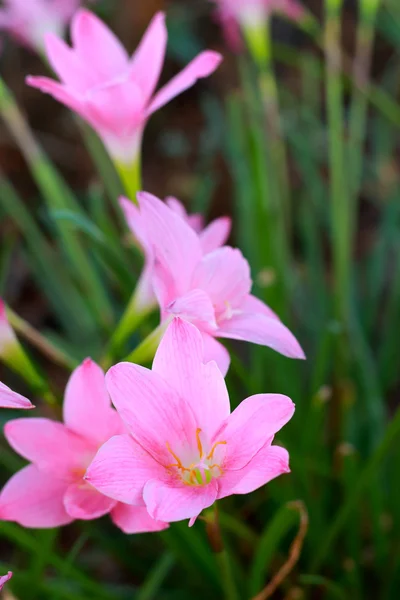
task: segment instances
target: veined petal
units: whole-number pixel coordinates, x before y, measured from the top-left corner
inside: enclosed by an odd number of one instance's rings
[[[159,11],[151,21],[138,47],[132,57],[131,62],[131,77],[139,86],[142,91],[144,97],[147,103],[153,94],[158,82],[165,57],[167,42],[167,31],[165,23],[165,14]]]
[[[242,469],[265,445],[275,433],[281,429],[292,417],[295,409],[293,402],[286,396],[278,394],[258,394],[245,399],[233,412],[227,419],[226,423],[216,435],[215,439],[226,441],[226,456],[224,468],[231,470]]]
[[[130,506],[119,502],[111,512],[111,517],[114,524],[127,534],[134,534],[159,531],[163,530],[169,527],[169,524],[164,522],[153,519],[149,514],[145,506]]]
[[[250,493],[265,485],[275,478],[285,473],[290,473],[288,452],[282,447],[275,445],[266,444],[250,461],[245,467],[239,470],[231,471],[225,471],[219,482],[219,488],[218,499],[233,494],[245,494]]]
[[[143,367],[130,363],[119,363],[108,371],[106,378],[107,387],[116,408],[136,441],[159,462],[165,465],[170,464],[174,460],[168,448],[169,445],[176,452],[181,449],[196,447],[195,433],[196,427],[194,417],[187,402],[165,381],[157,373]]]
[[[3,408],[26,409],[30,409],[34,408],[33,404],[29,400],[23,396],[13,391],[7,386],[0,381],[0,407]]]
[[[207,508],[213,504],[217,497],[218,488],[216,480],[212,480],[207,486],[190,486],[186,485],[174,486],[168,482],[157,480],[152,480],[147,482],[144,489],[143,496],[148,512],[153,518],[167,522],[175,522],[196,517],[201,513],[203,509]]]
[[[8,421],[4,428],[4,433],[8,442],[17,453],[33,463],[42,471],[53,474],[57,478],[66,481],[73,481],[76,477],[76,473],[84,469],[86,460],[94,455],[95,449],[85,440],[69,430],[61,423],[43,418],[21,418]]]
[[[29,465],[12,476],[0,493],[0,520],[15,521],[24,527],[43,528],[49,528],[61,526],[72,522],[73,518],[66,512],[63,502],[63,497],[68,484],[42,472],[33,465]]]
[[[84,9],[79,9],[75,15],[71,24],[71,35],[74,48],[81,61],[90,67],[98,82],[114,78],[123,73],[128,69],[129,59],[127,52],[113,32],[95,15],[89,11]]]
[[[224,245],[228,239],[231,229],[231,219],[228,217],[221,217],[211,222],[199,235],[202,248],[204,254],[207,254]]]
[[[201,53],[194,59],[177,75],[168,83],[157,92],[147,111],[148,116],[169,102],[173,98],[194,85],[198,79],[207,77],[213,73],[222,61],[222,57],[219,53],[211,51],[206,51]]]
[[[116,504],[116,501],[102,494],[93,487],[87,482],[83,480],[70,484],[66,491],[64,498],[64,505],[68,514],[75,519],[89,520],[98,518],[110,512]]]
[[[166,311],[178,317],[180,317],[197,325],[199,328],[209,330],[217,330],[217,324],[215,318],[215,311],[212,303],[207,293],[200,289],[194,289],[186,294],[175,299],[166,307]]]
[[[241,340],[267,346],[286,356],[291,358],[304,359],[305,355],[297,340],[285,325],[275,317],[270,318],[263,314],[243,313],[233,315],[230,319],[220,320],[217,335],[219,337]]]
[[[89,358],[73,371],[66,388],[63,408],[64,424],[71,430],[97,445],[101,444],[117,433],[122,433],[124,428],[122,422],[116,412],[111,407],[111,401],[106,388],[104,372],[95,362]]]
[[[176,317],[169,326],[161,341],[153,362],[153,371],[157,373],[166,381],[190,404],[192,411],[196,418],[197,427],[201,428],[203,434],[210,439],[215,432],[230,414],[230,406],[228,394],[223,376],[215,363],[204,364],[204,353],[202,336],[196,327]]]
[[[86,472],[85,479],[100,492],[109,497],[127,504],[143,505],[142,495],[143,487],[148,480],[154,477],[164,476],[167,471],[126,434],[113,437],[101,447]]]
[[[225,377],[229,369],[230,363],[230,356],[228,350],[217,340],[213,337],[207,333],[203,332],[204,354],[204,362],[215,361],[219,369],[224,377]]]

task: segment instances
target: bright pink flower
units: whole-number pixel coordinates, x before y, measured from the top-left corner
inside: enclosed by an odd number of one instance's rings
[[[101,494],[83,479],[85,471],[101,445],[113,436],[124,432],[125,428],[117,413],[113,410],[105,387],[104,374],[100,367],[90,359],[86,359],[72,374],[66,389],[63,411],[65,424],[44,418],[20,419],[9,421],[4,428],[5,436],[14,450],[32,463],[15,474],[4,487],[0,495],[0,519],[19,522],[22,526],[38,528],[62,526],[76,519],[95,519],[110,512],[114,523],[124,531],[130,533],[163,529],[166,525],[150,518],[144,506],[134,507],[121,504]]]
[[[151,517],[171,522],[189,518],[192,524],[196,517],[216,500],[232,494],[244,494],[255,490],[281,474],[289,472],[288,452],[280,447],[271,445],[275,433],[291,419],[295,407],[288,397],[275,394],[259,394],[246,399],[230,415],[230,403],[224,379],[215,362],[203,363],[203,339],[195,326],[175,318],[168,328],[157,350],[152,370],[130,363],[121,363],[111,368],[106,377],[107,386],[114,404],[129,430],[129,434],[114,436],[102,447],[87,471],[86,479],[101,492],[119,501],[134,504],[144,500]]]
[[[21,395],[11,390],[11,389],[1,382],[0,383],[0,408],[28,409],[35,408],[32,404],[28,399]]]
[[[207,360],[215,359],[224,374],[229,366],[226,350],[214,337],[242,340],[268,346],[286,356],[293,358],[304,358],[304,353],[293,335],[264,303],[251,295],[251,281],[249,265],[239,250],[228,247],[208,247],[205,253],[201,237],[186,223],[161,201],[148,193],[142,192],[138,194],[142,226],[146,232],[146,242],[153,252],[153,285],[161,310],[162,319],[174,316],[179,316],[194,323],[203,333]]]
[[[136,240],[141,247],[144,254],[144,267],[137,286],[136,297],[136,309],[140,311],[148,306],[155,305],[157,301],[153,290],[152,277],[154,257],[151,243],[147,240],[145,227],[142,221],[140,210],[128,198],[120,197],[120,205],[123,211],[128,225]],[[228,217],[221,217],[213,221],[205,227],[202,215],[198,214],[188,215],[184,205],[177,199],[173,197],[168,197],[165,201],[172,211],[178,215],[198,234],[203,253],[205,254],[221,246],[225,243],[229,236],[231,228],[231,219]]]
[[[56,98],[83,117],[99,134],[114,160],[128,165],[136,161],[145,125],[151,114],[190,87],[200,78],[209,76],[219,65],[221,57],[218,53],[210,51],[202,52],[180,73],[154,95],[155,89],[159,79],[166,51],[167,35],[164,13],[157,13],[151,22],[136,52],[130,58],[119,41],[103,22],[86,10],[79,10],[73,18],[71,32],[73,47],[69,47],[54,35],[45,36],[48,59],[60,79],[61,84],[46,77],[28,77],[27,82]]]
[[[6,583],[12,578],[13,574],[10,570],[7,574],[8,575],[0,576],[0,591],[1,591]]]
[[[72,16],[80,4],[82,0],[5,0],[4,7],[0,9],[0,29],[4,29],[12,35],[21,43],[32,48],[37,51],[44,51],[44,38],[45,34],[50,33],[63,37],[65,29]]]

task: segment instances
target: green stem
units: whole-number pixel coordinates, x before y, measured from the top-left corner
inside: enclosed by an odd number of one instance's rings
[[[138,364],[144,364],[152,360],[154,356],[160,341],[170,321],[169,319],[164,321],[145,338],[124,360],[125,361],[132,362]]]
[[[140,151],[139,151],[136,159],[131,164],[127,164],[120,162],[115,162],[115,166],[119,174],[126,193],[129,199],[136,204],[137,202],[136,196],[138,191],[140,191],[142,186],[141,181],[141,160]]]
[[[218,564],[222,587],[224,591],[225,600],[239,600],[239,596],[237,590],[230,557],[224,545],[220,527],[217,503],[215,502],[212,508],[207,511],[205,515],[206,526],[206,530],[210,545]]]

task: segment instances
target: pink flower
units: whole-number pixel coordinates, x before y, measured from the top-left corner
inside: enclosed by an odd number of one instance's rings
[[[6,583],[12,578],[13,574],[10,570],[7,574],[8,575],[0,576],[0,591],[1,591]]]
[[[166,524],[154,521],[149,516],[144,506],[132,507],[115,501],[101,494],[83,479],[84,473],[100,446],[114,435],[123,433],[125,429],[117,413],[113,410],[106,390],[103,372],[99,366],[87,358],[72,374],[66,389],[63,412],[65,424],[44,418],[18,419],[9,421],[5,426],[5,436],[14,450],[32,463],[15,474],[4,487],[0,495],[0,516],[2,520],[15,521],[23,526],[36,528],[55,527],[67,524],[76,519],[94,519],[109,513],[114,523],[127,533],[165,529]]]
[[[69,47],[54,35],[45,36],[48,59],[62,82],[58,83],[46,77],[28,77],[27,82],[56,98],[83,117],[99,134],[113,159],[120,163],[128,165],[136,162],[145,125],[151,114],[190,87],[200,78],[209,76],[219,65],[222,57],[215,52],[207,51],[200,54],[180,73],[154,95],[166,52],[167,34],[164,13],[157,13],[151,22],[136,52],[130,58],[119,41],[103,22],[86,10],[79,10],[73,18],[71,32],[73,47]]]
[[[274,435],[293,415],[294,405],[288,397],[275,394],[260,394],[248,398],[230,415],[229,398],[223,377],[215,362],[203,363],[203,339],[195,326],[175,318],[168,328],[156,353],[152,370],[130,363],[121,363],[111,368],[106,377],[107,388],[118,411],[127,426],[129,434],[114,436],[100,449],[84,477],[101,492],[119,501],[136,504],[144,500],[149,513],[153,518],[172,522],[190,518],[192,524],[201,511],[210,506],[218,499],[234,494],[246,494],[262,486],[280,474],[289,472],[287,451],[280,447],[271,445]]]
[[[21,395],[17,393],[12,391],[11,389],[1,382],[0,383],[0,408],[27,409],[31,409],[35,407],[32,404],[28,399]]]
[[[80,4],[80,0],[4,0],[4,7],[0,9],[0,29],[6,30],[12,35],[21,43],[34,49],[40,52],[44,49],[44,34],[51,33],[63,37],[64,30],[72,16]]]
[[[224,374],[229,366],[229,355],[223,346],[214,337],[242,340],[268,346],[286,356],[294,358],[304,358],[304,353],[293,335],[264,303],[251,295],[251,282],[249,265],[239,250],[226,246],[218,248],[214,245],[204,248],[201,237],[186,223],[161,201],[148,193],[142,192],[138,194],[142,226],[146,232],[146,242],[153,250],[153,285],[161,310],[162,320],[172,316],[179,316],[194,323],[203,333],[206,355],[205,360],[215,359]]]
[[[144,254],[144,267],[137,286],[135,308],[139,312],[149,306],[155,305],[157,301],[153,290],[152,277],[154,257],[151,243],[147,240],[146,232],[140,212],[136,205],[126,198],[122,197],[120,200],[120,205],[123,211],[128,225],[136,240],[141,247]],[[198,214],[188,215],[185,208],[181,202],[173,197],[168,197],[165,201],[172,211],[180,217],[198,234],[203,253],[205,254],[221,246],[225,243],[229,236],[231,228],[231,219],[228,217],[222,217],[214,220],[208,226],[204,227],[204,221],[202,215]]]

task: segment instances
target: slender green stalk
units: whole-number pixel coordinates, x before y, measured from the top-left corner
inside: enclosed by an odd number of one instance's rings
[[[115,163],[116,168],[119,174],[127,195],[132,202],[137,203],[137,199],[136,198],[137,192],[141,190],[141,162],[140,151],[137,157],[131,164],[127,164],[120,162]]]
[[[239,597],[236,585],[230,557],[225,547],[220,528],[218,508],[216,501],[212,508],[205,513],[206,529],[208,539],[218,565],[218,570],[221,578],[221,582],[224,593],[225,600],[239,600]]]
[[[143,340],[124,360],[138,364],[144,364],[152,360],[154,356],[160,341],[171,319],[166,319]]]

